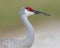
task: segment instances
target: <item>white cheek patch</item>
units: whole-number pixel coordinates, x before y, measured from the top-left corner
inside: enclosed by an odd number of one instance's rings
[[[25,8],[25,12],[27,16],[33,15],[35,13],[33,12],[27,11]]]

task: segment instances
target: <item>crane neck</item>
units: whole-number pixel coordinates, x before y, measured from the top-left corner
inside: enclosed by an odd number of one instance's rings
[[[28,20],[28,18],[24,15],[19,17],[21,18],[21,19],[23,23],[27,30],[27,36],[25,40],[24,39],[25,43],[29,43],[31,46],[34,41],[34,30],[32,26]]]

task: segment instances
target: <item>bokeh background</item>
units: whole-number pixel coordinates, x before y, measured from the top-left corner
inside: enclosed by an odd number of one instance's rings
[[[29,18],[30,21],[34,27],[34,28],[36,32],[34,33],[38,34],[37,33],[41,36],[39,36],[40,39],[39,40],[43,38],[45,41],[46,37],[48,40],[52,38],[53,40],[57,38],[59,38],[59,40],[60,40],[59,36],[60,38],[59,33],[60,35],[60,0],[0,0],[0,38],[20,38],[22,36],[26,35],[26,31],[25,28],[18,15],[20,10],[23,6],[30,6],[35,9],[41,11],[49,13],[51,16],[38,15],[34,15],[30,17]]]

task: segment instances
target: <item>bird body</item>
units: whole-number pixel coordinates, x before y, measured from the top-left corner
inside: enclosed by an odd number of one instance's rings
[[[46,15],[50,15],[42,12],[40,12],[35,10],[30,7],[24,7],[20,10],[19,15],[19,17],[22,21],[27,30],[27,36],[24,40],[20,41],[22,40],[12,39],[1,39],[0,42],[0,48],[31,48],[32,45],[34,41],[34,30],[32,26],[28,20],[28,16],[35,14],[37,14],[41,13]]]

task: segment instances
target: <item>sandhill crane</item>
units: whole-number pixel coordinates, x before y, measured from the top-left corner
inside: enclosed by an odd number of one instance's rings
[[[19,16],[25,26],[27,30],[27,36],[24,40],[20,41],[22,40],[12,39],[7,39],[3,40],[5,39],[0,39],[0,48],[31,48],[32,45],[34,41],[34,30],[32,26],[28,20],[28,16],[30,16],[34,14],[43,14],[49,16],[49,14],[42,12],[37,11],[28,6],[26,6],[22,8],[19,13]]]

